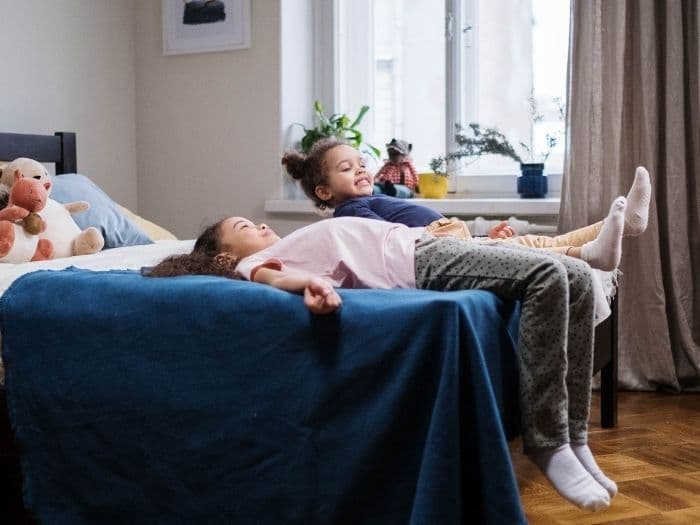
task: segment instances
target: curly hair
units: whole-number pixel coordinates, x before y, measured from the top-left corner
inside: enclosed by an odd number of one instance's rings
[[[145,276],[152,277],[168,277],[197,274],[221,276],[235,279],[239,277],[236,271],[237,261],[232,257],[221,255],[224,251],[220,241],[220,229],[225,219],[206,228],[196,240],[193,250],[187,254],[169,256],[152,268],[144,268],[141,273]]]
[[[299,181],[301,187],[305,194],[314,204],[318,208],[323,210],[332,203],[320,199],[315,192],[316,187],[320,185],[324,185],[328,183],[328,174],[325,160],[325,156],[328,151],[333,148],[340,145],[348,145],[347,141],[333,137],[318,140],[312,147],[308,154],[304,154],[294,150],[287,151],[283,156],[281,162],[285,167],[288,174],[294,179]]]

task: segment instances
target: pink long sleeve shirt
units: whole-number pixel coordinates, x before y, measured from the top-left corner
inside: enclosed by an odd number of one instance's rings
[[[341,217],[322,220],[295,231],[271,246],[239,261],[237,270],[246,279],[252,281],[256,270],[261,266],[291,273],[307,273],[325,278],[336,288],[416,288],[414,267],[415,243],[426,230],[422,227],[410,228],[401,224],[356,217]]]

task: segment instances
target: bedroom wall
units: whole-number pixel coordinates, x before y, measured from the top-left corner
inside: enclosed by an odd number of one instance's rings
[[[282,233],[292,228],[288,224],[269,220],[263,210],[265,198],[279,196],[281,173],[279,158],[282,147],[282,123],[280,28],[281,5],[278,0],[251,1],[251,49],[166,56],[162,54],[161,1],[150,0],[135,3],[136,51],[137,166],[138,171],[139,213],[173,231],[180,238],[194,237],[204,225],[231,214],[247,216],[254,220],[267,222]]]
[[[134,4],[132,0],[115,1],[109,0],[0,0],[0,18],[4,22],[0,34],[3,80],[0,84],[0,127],[3,131],[33,133],[52,133],[58,130],[77,131],[78,170],[91,177],[114,198],[128,207],[137,207],[137,183],[135,145],[135,100]]]
[[[310,119],[313,99],[312,0],[251,0],[251,49],[224,52],[163,56],[161,0],[53,0],[0,0],[0,16],[6,23],[0,37],[4,70],[17,72],[0,85],[0,128],[4,131],[47,133],[62,129],[78,132],[78,169],[92,178],[115,200],[185,238],[194,236],[203,225],[233,212],[266,222],[283,234],[308,221],[308,217],[267,216],[263,210],[265,199],[279,197],[284,177],[279,162],[281,153],[293,139],[288,124]]]

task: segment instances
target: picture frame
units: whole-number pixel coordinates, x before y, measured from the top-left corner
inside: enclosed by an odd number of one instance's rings
[[[251,4],[250,0],[162,0],[163,42],[163,55],[170,55],[213,52],[251,48],[250,30],[250,20]]]

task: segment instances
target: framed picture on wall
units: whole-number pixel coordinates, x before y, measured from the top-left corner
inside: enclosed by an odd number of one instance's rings
[[[250,0],[162,0],[163,32],[163,53],[167,55],[221,51],[250,48]]]

